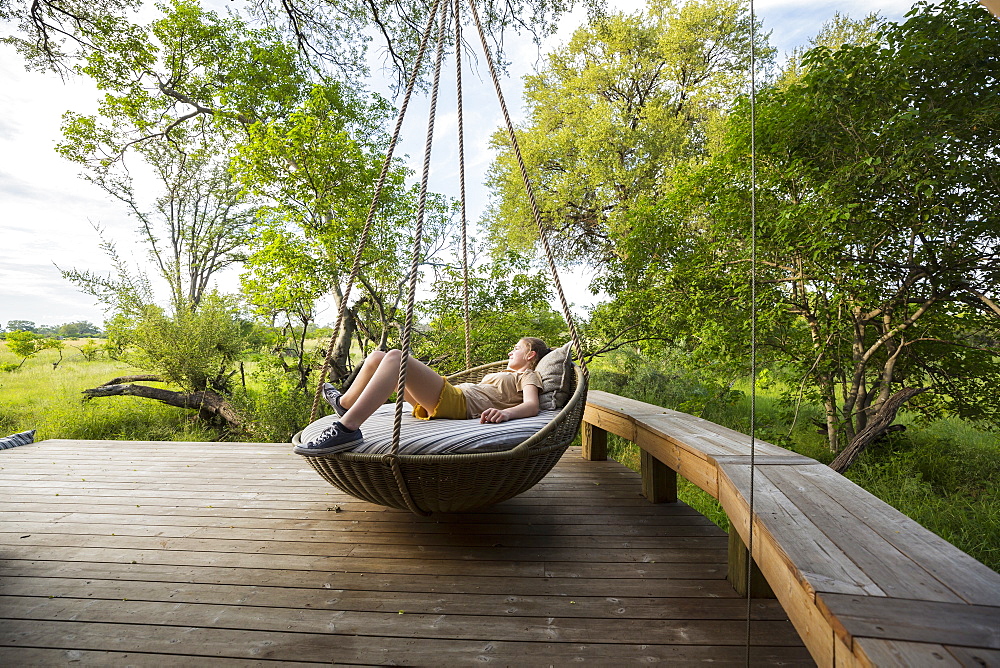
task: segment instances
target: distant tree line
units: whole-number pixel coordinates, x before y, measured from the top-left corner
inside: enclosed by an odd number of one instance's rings
[[[33,321],[23,320],[11,320],[7,322],[6,328],[0,328],[0,337],[12,332],[29,332],[44,338],[99,338],[104,336],[103,330],[89,321],[77,321],[65,323],[58,325],[36,325]]]

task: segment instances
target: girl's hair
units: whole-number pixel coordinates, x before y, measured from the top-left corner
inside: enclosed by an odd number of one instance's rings
[[[536,356],[532,364],[533,369],[538,363],[550,350],[550,349],[544,341],[538,338],[532,337],[524,337],[520,340],[527,344],[530,351],[536,352]]]

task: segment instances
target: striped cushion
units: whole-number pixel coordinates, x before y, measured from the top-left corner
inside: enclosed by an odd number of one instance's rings
[[[33,443],[36,430],[30,430],[9,436],[0,439],[0,450],[12,448],[23,445]]]
[[[444,419],[420,420],[411,416],[409,404],[405,404],[401,430],[400,454],[448,454],[493,452],[511,449],[536,433],[554,418],[558,411],[542,411],[535,417],[518,419],[496,424],[481,424],[478,419],[460,420]],[[383,454],[392,452],[392,436],[395,404],[387,404],[380,407],[361,427],[364,439],[361,445],[350,450],[356,453]],[[302,431],[300,438],[302,443],[306,443],[339,418],[335,415],[330,415],[313,422]]]

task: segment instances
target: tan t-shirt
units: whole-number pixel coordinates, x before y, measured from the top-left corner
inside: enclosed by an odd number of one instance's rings
[[[541,378],[533,369],[516,371],[508,370],[487,374],[480,383],[463,383],[456,386],[462,391],[466,399],[467,413],[470,418],[479,417],[485,409],[492,407],[503,409],[513,407],[523,403],[523,388],[525,384],[535,385],[540,391],[543,386]]]

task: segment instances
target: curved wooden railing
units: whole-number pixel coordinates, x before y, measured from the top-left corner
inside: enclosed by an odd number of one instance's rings
[[[594,460],[606,458],[607,432],[636,443],[641,450],[643,493],[652,502],[676,501],[676,474],[683,476],[720,501],[735,530],[730,532],[730,580],[744,594],[748,585],[754,596],[776,595],[818,665],[983,666],[1000,665],[1000,575],[817,461],[758,440],[754,447],[753,514],[750,510],[750,437],[696,417],[600,391],[591,391],[583,421],[583,457]],[[753,521],[753,569],[746,568],[748,532]]]

